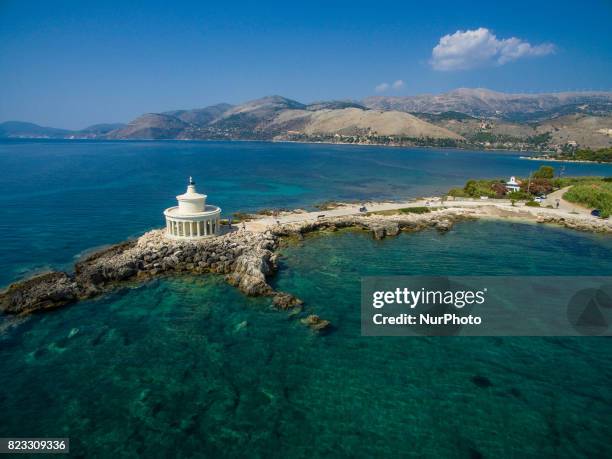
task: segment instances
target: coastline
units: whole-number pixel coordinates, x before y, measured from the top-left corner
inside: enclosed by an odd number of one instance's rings
[[[301,239],[307,233],[324,230],[332,232],[344,227],[369,231],[374,239],[397,236],[400,232],[415,232],[430,228],[443,232],[449,231],[456,222],[479,219],[494,219],[558,225],[574,230],[612,234],[612,221],[599,219],[582,214],[572,214],[554,209],[513,206],[505,202],[451,201],[441,204],[440,200],[425,213],[404,213],[405,209],[418,207],[437,198],[425,201],[421,200],[405,202],[367,203],[370,212],[363,213],[353,204],[340,204],[332,210],[315,212],[286,212],[274,217],[263,216],[246,222],[244,228],[235,227],[218,237],[196,241],[183,241],[166,238],[163,230],[151,230],[137,239],[116,244],[87,255],[76,263],[73,272],[52,271],[13,283],[0,293],[0,312],[19,316],[60,307],[98,296],[129,283],[140,282],[165,275],[214,273],[224,275],[227,282],[249,296],[270,296],[275,309],[292,311],[292,317],[301,319],[302,323],[317,331],[329,329],[331,323],[316,316],[302,316],[302,300],[289,293],[276,291],[267,282],[277,269],[277,251],[283,238],[294,237]]]
[[[531,152],[534,150],[522,150],[514,148],[492,148],[481,145],[451,146],[384,144],[385,143],[363,142],[354,143],[348,142],[305,141],[281,139],[270,139],[266,140],[260,139],[148,139],[144,138],[122,139],[92,138],[56,138],[34,137],[5,137],[0,140],[25,141],[56,141],[79,142],[128,142],[130,143],[139,142],[236,142],[273,143],[328,145],[336,145],[365,147],[369,146],[378,147],[401,148],[433,149],[448,150],[496,152],[505,152],[520,153]]]
[[[541,158],[530,156],[520,156],[519,159],[528,160],[540,161],[549,162],[572,163],[581,163],[604,164],[612,164],[607,162],[600,161],[580,160],[563,159],[545,158]]]

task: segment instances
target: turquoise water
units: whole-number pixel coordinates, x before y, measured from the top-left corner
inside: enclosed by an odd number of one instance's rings
[[[604,457],[610,453],[609,427],[612,420],[612,349],[606,339],[365,338],[359,335],[359,277],[367,274],[443,273],[506,274],[520,271],[545,274],[612,274],[612,239],[539,226],[484,222],[458,224],[448,235],[427,231],[374,242],[366,233],[343,232],[329,236],[315,236],[285,248],[275,286],[303,297],[308,312],[333,320],[335,332],[319,338],[285,313],[274,312],[267,299],[247,298],[215,276],[165,279],[47,314],[38,315],[4,333],[0,342],[0,436],[21,435],[70,436],[74,452],[110,457],[139,455],[147,457],[366,457],[422,455],[428,457]],[[542,241],[525,252],[515,250],[524,240]]]
[[[3,318],[0,324],[0,436],[69,436],[73,453],[106,457],[384,457],[610,457],[609,429],[612,424],[612,349],[608,339],[500,338],[366,338],[359,335],[359,277],[366,275],[420,274],[529,275],[612,275],[612,238],[543,226],[495,222],[464,222],[445,235],[430,230],[376,242],[359,231],[314,236],[285,248],[274,286],[304,298],[306,310],[333,321],[335,332],[320,338],[286,314],[272,310],[268,299],[245,297],[217,276],[167,278],[46,314],[35,315],[21,322]],[[308,206],[318,201],[364,197],[386,198],[425,195],[460,184],[467,178],[523,174],[537,166],[512,154],[313,145],[201,142],[0,142],[0,197],[3,205],[0,285],[41,266],[67,266],[81,250],[120,240],[161,224],[161,209],[173,204],[173,195],[183,191],[185,175],[199,177],[212,201],[231,211],[261,208]],[[610,175],[610,166],[567,165],[566,174]]]
[[[188,175],[193,175],[212,203],[220,205],[228,216],[231,212],[284,207],[288,208],[307,207],[326,200],[393,199],[439,194],[455,186],[463,185],[468,178],[503,177],[511,175],[525,175],[540,166],[538,162],[519,160],[519,153],[329,145],[279,144],[251,142],[133,142],[0,140],[0,230],[3,237],[0,247],[0,286],[34,271],[50,267],[70,269],[75,255],[100,245],[118,242],[164,224],[162,210],[176,203],[174,196],[184,192]],[[566,175],[612,175],[612,165],[574,164],[566,164]]]

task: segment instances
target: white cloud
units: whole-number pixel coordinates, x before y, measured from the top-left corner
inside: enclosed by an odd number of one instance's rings
[[[379,93],[385,92],[391,89],[396,90],[403,88],[404,84],[403,80],[397,80],[392,83],[391,84],[386,82],[381,83],[375,87],[375,91]]]
[[[483,27],[473,30],[457,31],[453,34],[449,34],[441,37],[438,44],[433,48],[430,63],[434,69],[443,71],[454,70],[461,70],[490,65],[503,65],[509,62],[525,57],[542,56],[555,52],[555,45],[547,43],[534,45],[515,37],[504,39],[499,39],[488,29]]]

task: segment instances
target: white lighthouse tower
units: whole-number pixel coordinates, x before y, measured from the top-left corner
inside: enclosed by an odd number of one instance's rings
[[[190,239],[196,239],[218,235],[220,230],[219,222],[221,211],[219,207],[206,204],[207,195],[197,193],[194,180],[189,176],[189,183],[185,193],[176,197],[179,205],[165,209],[164,213],[166,220],[166,235],[171,238]]]

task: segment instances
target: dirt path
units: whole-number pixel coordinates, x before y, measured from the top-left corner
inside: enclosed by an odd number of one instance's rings
[[[589,209],[580,205],[572,203],[562,198],[565,192],[569,190],[570,186],[559,189],[549,194],[542,204],[543,208],[549,205],[556,209],[557,201],[559,199],[559,210],[565,211],[570,213],[575,212],[581,214],[585,214],[590,216],[591,209]]]
[[[574,218],[579,217],[586,220],[595,219],[587,209],[565,201],[561,197],[567,187],[550,194],[541,207],[529,207],[520,202],[513,206],[509,200],[489,200],[465,199],[441,202],[440,198],[433,198],[416,200],[392,202],[364,202],[367,212],[373,212],[390,211],[413,207],[429,207],[433,210],[443,208],[462,208],[473,209],[477,208],[481,211],[492,216],[521,214],[534,220],[540,215],[568,218]],[[276,216],[268,216],[255,219],[246,223],[246,229],[250,231],[263,232],[278,224],[309,222],[335,217],[339,217],[362,214],[359,204],[346,204],[330,210],[294,213],[286,212]],[[556,209],[556,199],[560,199],[560,207]],[[549,203],[554,207],[553,209],[545,208]],[[241,229],[241,223],[237,226]]]

